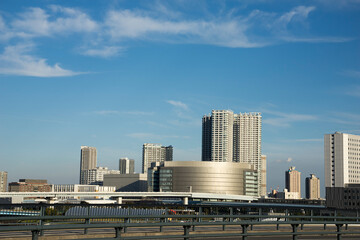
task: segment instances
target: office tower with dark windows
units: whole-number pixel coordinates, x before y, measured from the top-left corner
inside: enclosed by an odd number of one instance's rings
[[[120,174],[133,174],[134,172],[134,167],[135,163],[134,159],[124,158],[120,158],[119,161],[119,168]]]
[[[173,148],[171,145],[167,146],[163,146],[160,144],[156,144],[146,143],[144,144],[143,145],[143,152],[142,171],[143,173],[147,173],[148,168],[150,168],[152,163],[157,162],[157,163],[161,163],[165,161],[172,161],[173,159]]]
[[[97,151],[95,147],[81,146],[80,166],[80,184],[88,184],[82,181],[86,178],[82,176],[84,173],[84,171],[88,170],[95,169],[97,164]]]
[[[205,115],[202,120],[202,161],[225,162],[233,162],[248,163],[254,166],[255,170],[259,172],[258,178],[259,184],[259,195],[266,195],[266,174],[261,174],[262,166],[262,161],[265,165],[267,160],[263,161],[261,160],[261,132],[262,118],[261,113],[243,113],[235,114],[230,110],[212,110],[211,115]],[[264,166],[265,172],[266,170],[266,166]]]
[[[298,198],[301,198],[301,172],[297,171],[293,165],[292,167],[290,167],[288,171],[285,172],[285,188],[290,192],[297,192],[298,194]]]

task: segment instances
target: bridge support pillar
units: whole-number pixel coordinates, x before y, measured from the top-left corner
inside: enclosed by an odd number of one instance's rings
[[[293,240],[297,240],[298,239],[297,236],[297,232],[299,224],[291,224],[292,228],[293,236],[292,234],[293,237],[292,238]]]
[[[341,240],[342,238],[341,229],[343,225],[344,224],[336,224],[337,230],[337,240]]]
[[[32,230],[32,240],[38,240],[39,232],[39,230]]]
[[[189,240],[189,236],[190,228],[192,226],[186,225],[183,226],[184,230],[184,240]]]
[[[243,234],[242,238],[243,240],[247,240],[247,236],[248,238],[247,233],[247,229],[249,225],[245,224],[241,225],[242,227],[242,234]]]
[[[115,227],[115,238],[117,239],[121,239],[121,235],[122,227]]]

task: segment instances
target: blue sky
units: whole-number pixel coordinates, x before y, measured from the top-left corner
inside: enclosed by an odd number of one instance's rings
[[[0,3],[0,152],[1,169],[9,172],[9,182],[22,178],[42,178],[54,183],[74,183],[78,182],[80,145],[96,146],[98,150],[98,165],[116,169],[120,156],[136,159],[136,170],[140,172],[142,144],[146,142],[174,146],[174,159],[199,161],[201,157],[201,117],[214,109],[230,109],[236,112],[262,112],[263,118],[262,152],[268,156],[268,188],[284,187],[284,172],[293,164],[302,174],[302,184],[310,173],[316,173],[324,183],[323,156],[323,134],[339,131],[360,135],[360,26],[360,0],[268,1],[261,0],[225,1],[84,1],[19,1],[5,0]]]

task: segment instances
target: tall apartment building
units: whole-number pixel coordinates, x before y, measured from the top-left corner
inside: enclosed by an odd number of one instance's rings
[[[309,199],[319,199],[320,197],[320,179],[315,176],[314,174],[310,174],[310,177],[307,177],[305,182],[306,186],[306,198]]]
[[[7,179],[8,173],[5,171],[0,171],[0,192],[6,192],[7,190]]]
[[[261,153],[261,126],[262,118],[261,113],[243,113],[235,114],[229,110],[213,110],[210,116],[205,115],[202,120],[202,161],[225,162],[235,162],[248,163],[253,165],[256,171],[260,173],[262,168]],[[263,180],[262,174],[259,174],[258,178],[259,182],[259,188],[263,187],[263,190],[259,189],[259,195],[266,195],[266,179]],[[264,184],[265,186],[265,193],[264,190]]]
[[[118,170],[110,170],[106,167],[97,167],[94,169],[83,170],[81,176],[82,176],[81,183],[82,181],[84,185],[92,184],[95,185],[103,185],[104,177],[104,175],[111,174],[120,174],[120,171]]]
[[[360,209],[360,203],[359,196],[360,188],[360,136],[344,133],[336,132],[333,134],[324,134],[324,154],[325,176],[326,198],[327,199],[326,203],[328,207],[342,208],[351,209],[355,208]]]
[[[143,152],[142,171],[143,173],[147,173],[149,167],[150,168],[151,167],[151,163],[156,162],[163,163],[161,162],[168,161],[172,161],[173,159],[173,148],[171,145],[167,146],[163,146],[159,144],[156,144],[147,143],[143,144]]]
[[[297,192],[300,199],[301,197],[301,172],[300,172],[294,169],[296,168],[292,166],[293,167],[290,167],[288,171],[285,172],[285,188],[290,192]]]
[[[81,175],[83,174],[85,170],[95,169],[97,164],[97,151],[95,147],[81,146],[80,166],[80,184],[87,184],[86,182],[82,182],[82,178],[83,179],[85,178]]]
[[[134,173],[134,169],[135,163],[134,159],[124,158],[120,158],[119,161],[119,168],[120,174],[132,174]]]

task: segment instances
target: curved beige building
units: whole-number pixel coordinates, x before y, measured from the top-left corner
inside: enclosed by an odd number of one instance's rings
[[[256,196],[258,195],[258,175],[252,165],[245,163],[223,162],[211,162],[203,161],[199,162],[195,161],[177,161],[175,162],[164,162],[164,163],[149,169],[148,176],[149,191],[178,192],[190,192],[188,191],[203,193],[230,194]]]

